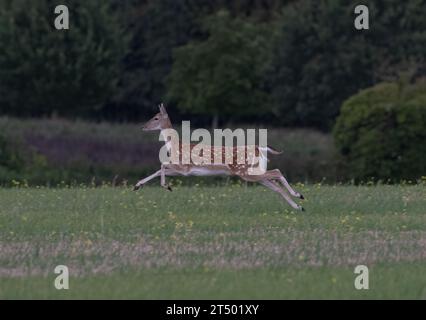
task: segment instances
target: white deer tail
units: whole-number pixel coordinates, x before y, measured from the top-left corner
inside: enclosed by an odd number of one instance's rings
[[[271,147],[272,146],[267,146],[267,151],[272,154],[277,155],[282,154],[282,151],[279,151]]]

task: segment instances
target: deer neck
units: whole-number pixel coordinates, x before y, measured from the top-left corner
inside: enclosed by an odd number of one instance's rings
[[[161,133],[163,140],[164,141],[167,149],[169,153],[170,152],[172,148],[172,139],[171,141],[170,137],[164,136],[163,131]],[[162,126],[161,130],[172,129],[173,129],[173,127],[169,119],[167,119],[167,122]]]

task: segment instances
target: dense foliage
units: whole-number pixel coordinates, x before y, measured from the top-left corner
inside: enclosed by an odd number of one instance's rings
[[[354,29],[354,8],[360,1],[334,0],[321,1],[301,0],[285,8],[278,22],[278,34],[271,64],[270,85],[273,101],[273,111],[280,116],[281,125],[311,126],[326,130],[330,129],[338,113],[341,103],[359,90],[396,75],[407,68],[410,63],[416,63],[419,73],[424,66],[426,53],[426,6],[424,1],[373,0],[362,2],[368,6],[370,14],[370,29],[362,31]]]
[[[108,104],[103,114],[110,120],[133,120],[142,116],[146,117],[150,115],[160,101],[164,101],[167,90],[166,80],[172,70],[173,63],[176,68],[180,68],[173,58],[173,53],[178,47],[208,39],[208,32],[205,21],[210,15],[214,15],[217,11],[225,9],[234,17],[259,22],[271,21],[284,5],[295,0],[237,0],[233,1],[215,0],[185,0],[181,1],[169,0],[134,0],[130,2],[117,1],[117,5],[122,9],[124,21],[131,38],[130,50],[124,61],[125,71],[120,80],[120,88],[115,94],[114,101]],[[167,110],[173,113],[173,109]],[[216,58],[220,59],[220,55]]]
[[[18,116],[48,116],[55,114],[71,117],[88,116],[92,115],[106,103],[115,89],[120,71],[120,64],[126,51],[126,41],[116,15],[108,2],[100,0],[90,0],[74,2],[69,6],[70,22],[69,30],[56,30],[54,26],[54,9],[57,3],[49,0],[36,1],[14,0],[0,0],[0,113]]]
[[[67,32],[53,29],[55,1],[0,0],[0,113],[18,116],[39,116],[55,114],[70,117],[85,117],[118,121],[135,120],[150,116],[157,103],[169,97],[174,118],[178,119],[181,114],[198,113],[206,116],[206,125],[214,114],[221,114],[229,120],[255,122],[267,120],[277,125],[314,127],[329,131],[338,113],[341,103],[359,90],[383,81],[414,65],[419,74],[425,74],[426,38],[426,6],[423,1],[371,0],[363,2],[370,8],[370,30],[359,31],[354,28],[354,8],[358,1],[334,0],[315,1],[311,0],[238,0],[234,1],[212,0],[152,0],[110,1],[92,0],[69,3],[71,28]]]

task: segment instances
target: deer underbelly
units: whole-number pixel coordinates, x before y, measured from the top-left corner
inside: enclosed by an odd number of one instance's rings
[[[186,175],[204,176],[213,175],[230,175],[230,173],[229,169],[225,168],[217,167],[219,168],[211,167],[193,167],[188,171]]]

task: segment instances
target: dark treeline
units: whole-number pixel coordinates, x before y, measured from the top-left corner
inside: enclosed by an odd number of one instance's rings
[[[238,0],[234,1],[214,0],[109,0],[61,1],[70,8],[70,30],[58,32],[53,25],[55,16],[53,10],[58,3],[52,0],[27,1],[23,0],[0,0],[0,114],[21,117],[47,117],[57,115],[62,117],[117,121],[138,121],[151,115],[159,101],[166,101],[176,121],[190,115],[207,125],[214,119],[223,122],[267,122],[271,125],[312,127],[327,131],[331,129],[343,101],[360,90],[408,72],[413,79],[425,74],[426,38],[426,3],[422,0],[378,0],[362,1],[370,8],[370,30],[359,31],[354,28],[354,8],[360,1],[334,0],[323,1]]]

